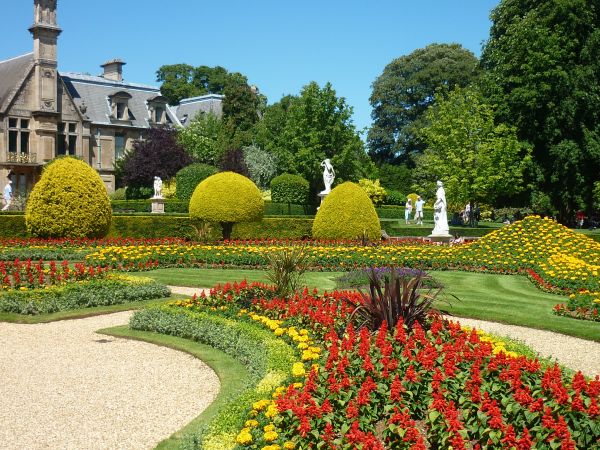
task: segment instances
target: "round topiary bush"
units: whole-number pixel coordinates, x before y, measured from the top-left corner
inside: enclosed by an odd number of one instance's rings
[[[366,237],[370,239],[380,239],[381,235],[380,222],[372,202],[363,189],[353,182],[345,182],[335,188],[326,196],[315,217],[312,230],[313,237],[319,239],[356,239]]]
[[[26,207],[25,218],[28,231],[34,236],[47,238],[70,237],[104,237],[108,232],[112,218],[112,214],[109,197],[103,182],[98,173],[82,160],[69,157],[63,157],[55,160],[46,166],[39,181],[35,185],[30,194]]]
[[[285,173],[274,178],[271,182],[271,201],[277,203],[285,203],[305,205],[309,203],[309,182],[301,176]]]
[[[176,197],[182,200],[189,200],[194,192],[198,184],[210,176],[215,174],[219,171],[216,167],[201,163],[192,164],[181,169],[176,175]]]
[[[190,200],[189,209],[190,218],[211,222],[217,222],[221,224],[223,231],[223,239],[229,239],[233,225],[238,222],[257,221],[262,218],[264,210],[264,202],[259,189],[250,179],[234,172],[221,172],[207,178],[197,186]]]

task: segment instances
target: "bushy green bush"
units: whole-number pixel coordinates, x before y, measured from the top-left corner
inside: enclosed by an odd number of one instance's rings
[[[123,187],[115,190],[113,193],[109,194],[110,201],[117,200],[119,201],[126,200],[126,189],[127,188]]]
[[[402,194],[400,191],[394,190],[387,190],[387,196],[385,202],[386,205],[390,205],[403,206],[405,205],[407,199],[406,195]]]
[[[25,221],[25,217],[22,212],[17,214],[13,213],[0,213],[0,238],[24,238],[29,236],[26,225]]]
[[[189,200],[199,183],[210,176],[216,174],[219,170],[215,167],[207,164],[197,163],[185,167],[178,172],[176,176],[176,197],[182,200]]]
[[[264,211],[264,203],[259,189],[250,179],[234,172],[222,172],[208,177],[197,186],[191,198],[189,210],[190,218],[204,221],[220,223],[223,228],[223,239],[230,239],[231,231],[234,223],[257,221],[262,218]]]
[[[594,204],[593,206],[596,210],[600,210],[600,181],[598,181],[594,183],[593,196],[593,200]]]
[[[141,186],[139,187],[134,187],[130,186],[126,188],[125,197],[126,200],[137,200],[148,199],[152,197],[154,192],[153,188]]]
[[[29,197],[25,215],[28,231],[34,236],[50,238],[65,237],[101,237],[106,235],[111,224],[112,212],[108,195],[103,182],[98,173],[83,161],[70,157],[63,157],[55,160],[46,166],[39,181],[34,187]]]
[[[379,180],[359,179],[359,185],[366,193],[372,201],[374,205],[381,205],[385,201],[387,194],[386,190],[381,186]]]
[[[166,286],[149,278],[141,278],[122,275],[110,275],[106,278],[101,280],[94,280],[54,286],[47,289],[37,289],[26,291],[15,290],[5,291],[0,294],[0,311],[20,314],[33,315],[50,313],[67,310],[100,306],[105,306],[168,297],[171,293]]]
[[[309,182],[301,176],[287,173],[274,177],[271,183],[271,198],[273,202],[278,203],[303,204],[309,203]]]
[[[345,182],[332,190],[325,198],[314,220],[312,231],[313,237],[319,239],[355,239],[359,238],[380,239],[381,235],[380,222],[372,202],[363,189],[355,183]]]
[[[268,189],[270,182],[277,173],[277,162],[275,156],[255,145],[251,145],[243,148],[244,160],[248,169],[249,178],[253,180],[260,189]]]

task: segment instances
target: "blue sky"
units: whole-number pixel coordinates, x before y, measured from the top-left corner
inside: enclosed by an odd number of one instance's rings
[[[160,65],[184,62],[193,65],[223,66],[230,71],[238,71],[247,76],[251,84],[256,84],[272,103],[285,94],[297,94],[305,84],[313,80],[322,85],[329,81],[354,109],[354,121],[358,129],[369,126],[371,110],[369,103],[372,82],[392,60],[431,43],[459,43],[479,56],[482,43],[489,35],[489,13],[500,0],[370,0],[302,0],[224,0],[208,2],[199,0],[105,0],[98,2],[75,0],[58,0],[58,21],[63,31],[59,39],[59,70],[100,74],[100,63],[116,57],[125,59],[124,77],[133,82],[156,84],[155,73]],[[32,50],[32,42],[28,29],[33,19],[33,0],[18,0],[3,5],[3,15],[11,19],[3,21],[3,38],[0,42],[0,61]]]

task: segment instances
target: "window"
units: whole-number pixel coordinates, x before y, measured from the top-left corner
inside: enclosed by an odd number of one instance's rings
[[[76,155],[77,141],[78,137],[77,130],[77,123],[59,123],[56,144],[56,156],[65,155]]]
[[[129,100],[133,97],[128,92],[124,91],[120,91],[113,94],[108,97],[110,106],[110,112],[111,119],[121,121],[134,120],[133,115],[129,107]]]
[[[157,123],[163,123],[163,117],[165,112],[165,108],[161,106],[156,106],[155,109],[155,120],[153,120]]]
[[[8,151],[11,153],[29,154],[29,119],[8,118],[9,127],[8,134]]]
[[[122,102],[118,102],[116,105],[116,118],[120,120],[124,120],[125,118],[126,104]]]
[[[115,134],[115,160],[119,160],[120,159],[124,156],[125,150],[125,136],[122,134]]]

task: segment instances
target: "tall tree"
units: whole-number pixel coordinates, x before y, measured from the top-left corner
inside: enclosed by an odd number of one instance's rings
[[[178,141],[188,153],[198,162],[215,166],[219,163],[229,143],[229,134],[221,118],[212,113],[201,114],[192,119],[187,127],[179,129],[177,135]]]
[[[417,134],[418,129],[423,126],[423,114],[434,101],[436,92],[441,88],[451,89],[457,86],[464,87],[474,82],[479,77],[478,60],[472,53],[458,44],[432,44],[424,48],[416,50],[410,54],[396,59],[387,65],[382,74],[374,81],[370,102],[373,109],[372,114],[373,124],[368,134],[369,154],[376,160],[382,162],[407,161],[413,153],[422,151],[424,147]]]
[[[591,208],[593,182],[599,179],[600,165],[600,50],[600,0],[503,0],[491,13],[492,27],[482,55],[482,64],[486,71],[483,84],[485,93],[491,103],[498,105],[498,120],[517,126],[518,137],[532,143],[535,168],[532,178],[536,191],[548,194],[554,206],[559,212],[559,220],[565,223],[573,221],[575,211],[584,206]]]
[[[496,125],[493,109],[485,103],[480,93],[474,88],[457,88],[449,93],[447,98],[438,100],[426,113],[427,124],[418,132],[428,147],[416,160],[414,175],[415,182],[425,192],[434,192],[435,180],[442,180],[445,186],[448,200],[454,208],[469,202],[472,210],[474,201],[492,203],[496,197],[518,192],[523,189],[523,173],[530,160],[528,152],[517,139],[514,130],[503,124]]]
[[[123,163],[123,176],[125,184],[129,187],[152,187],[154,177],[158,176],[164,180],[168,180],[175,176],[180,169],[192,163],[192,159],[185,151],[177,141],[175,131],[167,128],[157,128],[148,130],[144,140],[135,141],[132,151],[125,155]]]
[[[280,137],[276,140],[280,146],[275,152],[280,163],[289,164],[288,168],[291,172],[301,175],[310,182],[313,191],[323,189],[321,162],[327,158],[331,159],[338,180],[356,180],[372,173],[374,166],[364,151],[364,146],[351,120],[352,110],[343,97],[338,97],[330,82],[322,88],[314,81],[303,88],[299,97],[292,100],[287,111]]]

